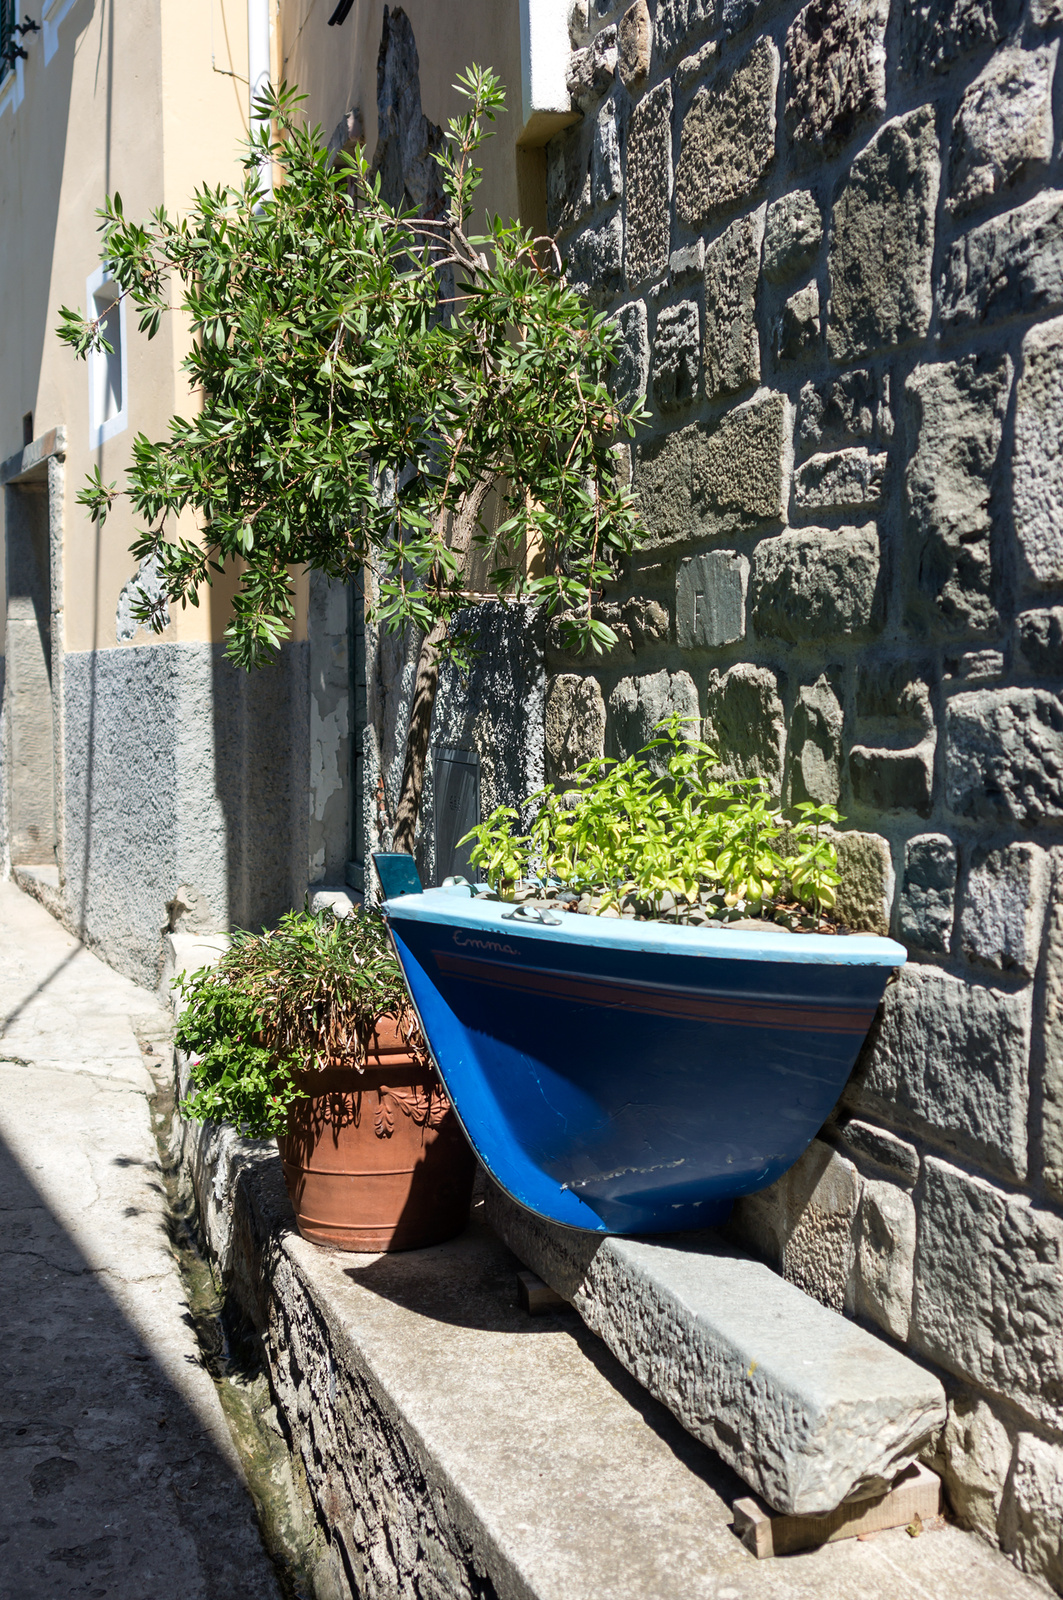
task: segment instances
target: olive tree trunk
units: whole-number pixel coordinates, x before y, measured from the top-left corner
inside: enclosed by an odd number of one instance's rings
[[[420,812],[425,772],[444,646],[448,630],[447,621],[440,620],[424,635],[420,648],[405,748],[403,774],[393,833],[393,851],[413,854]],[[484,475],[464,493],[454,516],[451,528],[450,547],[465,565],[472,538],[493,479]]]

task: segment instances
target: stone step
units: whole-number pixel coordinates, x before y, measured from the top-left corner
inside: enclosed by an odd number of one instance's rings
[[[977,1538],[949,1525],[913,1540],[900,1528],[862,1544],[853,1538],[784,1560],[758,1561],[736,1536],[732,1506],[746,1491],[736,1476],[646,1393],[569,1307],[530,1317],[517,1303],[515,1258],[481,1221],[449,1244],[390,1256],[352,1256],[308,1244],[295,1233],[276,1154],[223,1131],[185,1127],[182,1163],[195,1185],[206,1235],[228,1286],[229,1305],[243,1307],[261,1333],[273,1391],[330,1541],[339,1596],[451,1600],[762,1600],[1038,1600],[1041,1590]]]
[[[603,1237],[558,1227],[528,1212],[491,1183],[486,1198],[486,1219],[522,1262],[574,1306],[625,1367],[697,1437],[713,1448],[775,1511],[799,1515],[830,1513],[846,1499],[886,1489],[944,1424],[945,1390],[936,1378],[894,1348],[814,1300],[764,1265],[709,1234],[670,1236],[664,1241]]]

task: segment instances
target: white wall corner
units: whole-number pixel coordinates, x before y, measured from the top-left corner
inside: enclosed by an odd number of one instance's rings
[[[43,57],[46,66],[58,51],[59,33],[60,25],[74,4],[74,0],[48,0],[43,12]]]
[[[17,57],[13,71],[7,74],[0,89],[0,117],[8,110],[15,111],[22,102],[25,93],[23,62]]]
[[[571,51],[568,28],[568,12],[571,0],[520,0],[520,21],[522,72],[522,104],[521,127],[517,142],[524,146],[542,145],[560,129],[579,120],[579,112],[573,108],[566,81]]]

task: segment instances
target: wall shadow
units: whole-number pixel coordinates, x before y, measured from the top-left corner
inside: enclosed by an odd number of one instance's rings
[[[0,1595],[6,1600],[49,1600],[73,1592],[119,1600],[186,1600],[189,1595],[225,1596],[227,1600],[279,1600],[280,1593],[262,1549],[248,1491],[184,1398],[167,1378],[147,1344],[57,1219],[6,1143],[0,1138],[0,1208],[4,1221],[0,1268],[0,1410],[5,1448],[0,1452]]]
[[[517,1305],[516,1274],[522,1264],[478,1217],[474,1206],[474,1220],[464,1234],[448,1244],[386,1256],[341,1269],[351,1281],[403,1309],[429,1319],[488,1332],[532,1337],[554,1335],[574,1341],[580,1352],[684,1466],[706,1483],[728,1507],[749,1489],[712,1449],[698,1440],[619,1363],[602,1340],[588,1328],[572,1307],[531,1317]]]

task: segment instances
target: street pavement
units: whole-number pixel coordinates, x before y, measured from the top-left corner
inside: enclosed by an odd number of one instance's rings
[[[212,1379],[204,1369],[167,1229],[167,1200],[152,1128],[153,1081],[137,1038],[160,1055],[170,1020],[151,995],[106,967],[10,881],[0,888],[0,1600],[64,1600],[73,1595],[122,1600],[279,1600],[281,1589],[259,1537],[254,1511]]]

